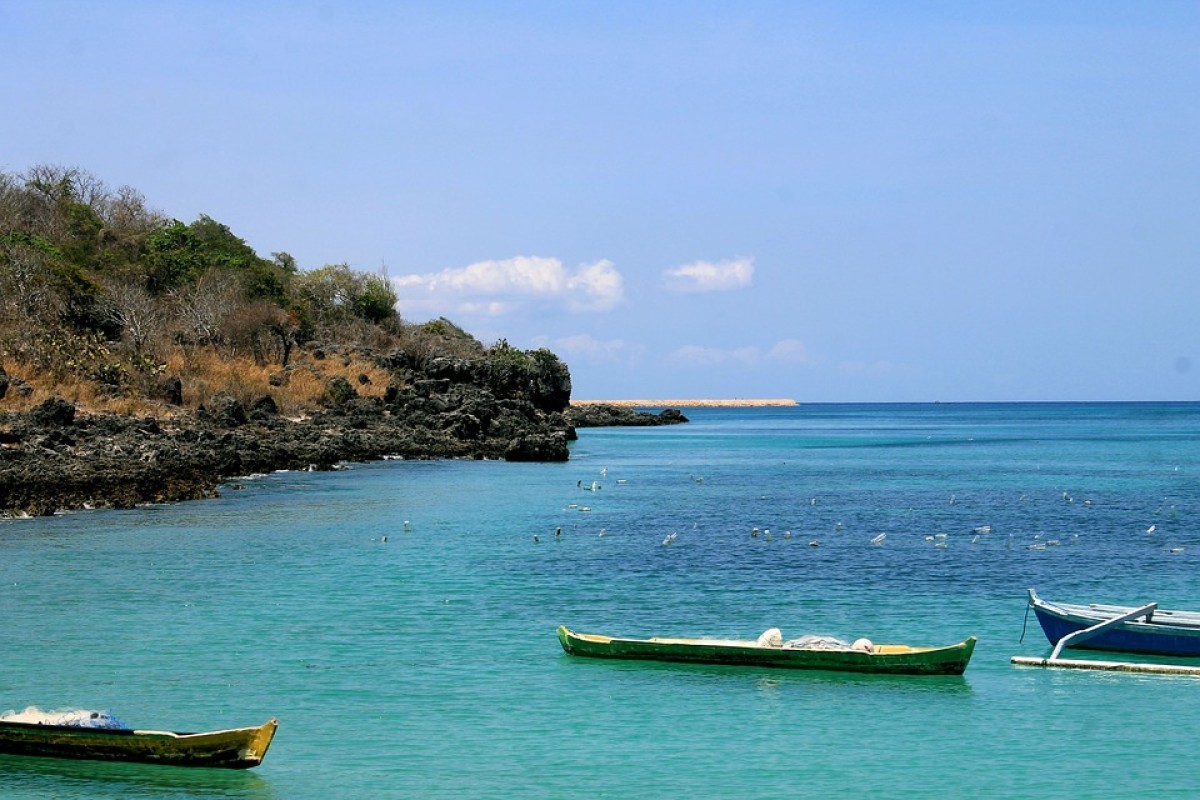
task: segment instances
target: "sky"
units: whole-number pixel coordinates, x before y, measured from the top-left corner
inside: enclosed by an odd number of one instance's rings
[[[16,174],[43,163],[84,169],[113,188],[131,185],[157,210],[187,223],[204,213],[224,224],[263,256],[286,251],[305,269],[340,263],[386,275],[397,287],[400,314],[411,323],[446,316],[482,341],[553,350],[570,366],[575,399],[791,398],[801,402],[911,402],[1200,400],[1200,4],[1192,2],[620,2],[242,2],[6,0],[0,7],[0,170]]]

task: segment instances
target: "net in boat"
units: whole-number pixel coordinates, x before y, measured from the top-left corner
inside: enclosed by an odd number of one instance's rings
[[[69,709],[45,711],[35,706],[30,706],[19,712],[11,710],[0,715],[0,721],[101,729],[125,729],[125,725],[109,712],[83,709]]]
[[[792,640],[783,641],[778,629],[770,629],[757,639],[759,644],[792,649],[831,651],[853,651],[870,653],[874,652],[874,645],[869,639],[860,638],[851,643],[837,637],[822,635],[805,635]],[[764,641],[771,633],[776,634],[768,641]],[[773,641],[776,637],[780,641]]]

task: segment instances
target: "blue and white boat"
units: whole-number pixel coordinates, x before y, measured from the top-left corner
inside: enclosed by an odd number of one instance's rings
[[[1125,606],[1098,604],[1081,605],[1044,601],[1030,588],[1028,601],[1049,641],[1056,646],[1055,655],[1064,646],[1085,649],[1186,657],[1200,657],[1200,612],[1160,610],[1155,602],[1140,606]]]

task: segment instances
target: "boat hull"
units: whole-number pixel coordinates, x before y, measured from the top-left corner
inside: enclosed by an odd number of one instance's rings
[[[797,649],[760,645],[752,641],[689,639],[626,639],[590,634],[579,634],[560,626],[557,633],[564,652],[585,657],[796,669],[864,673],[918,675],[962,675],[969,662],[977,639],[972,637],[958,644],[940,648],[917,648],[900,645],[880,645],[874,653],[858,651]]]
[[[1118,624],[1073,647],[1080,649],[1185,657],[1200,657],[1200,628],[1189,628],[1142,621],[1133,621]],[[1103,622],[1109,616],[1102,612],[1088,614],[1040,601],[1033,606],[1038,621],[1051,644],[1056,644],[1065,636]]]
[[[262,762],[277,727],[277,721],[273,719],[261,726],[202,733],[183,733],[92,728],[0,721],[0,754],[87,760],[124,761],[190,767],[214,767],[234,769],[253,768]]]

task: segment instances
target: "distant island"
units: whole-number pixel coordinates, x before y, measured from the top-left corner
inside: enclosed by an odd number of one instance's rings
[[[789,407],[798,405],[797,400],[784,398],[766,399],[733,398],[731,399],[689,399],[649,400],[645,399],[601,400],[571,400],[572,407],[582,407],[604,405],[625,408],[698,408],[711,407],[715,408],[726,407]]]

